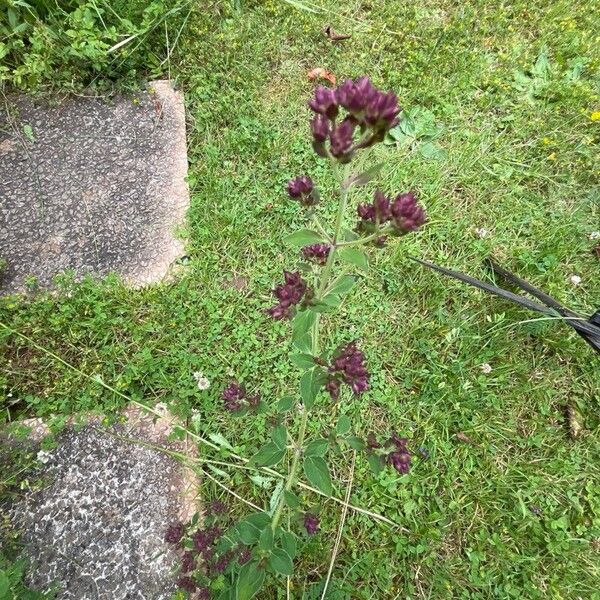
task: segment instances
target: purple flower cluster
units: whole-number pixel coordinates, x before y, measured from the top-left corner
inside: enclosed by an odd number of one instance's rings
[[[350,162],[356,149],[368,147],[383,139],[387,131],[398,123],[398,116],[400,109],[396,95],[392,92],[384,92],[374,87],[368,77],[361,77],[355,81],[347,80],[335,89],[331,89],[321,86],[316,87],[314,98],[310,100],[309,106],[316,114],[311,123],[314,150],[321,156],[327,157],[331,155],[343,163]],[[347,111],[346,116],[338,122],[340,107]],[[360,134],[359,139],[355,142],[354,135],[357,128]],[[329,139],[329,150],[325,145]]]
[[[237,559],[240,565],[245,564],[251,557],[250,549],[243,545],[222,553],[217,553],[217,545],[222,538],[223,530],[215,521],[222,518],[227,512],[226,505],[217,500],[209,504],[209,510],[204,527],[196,530],[191,536],[192,548],[188,550],[182,543],[186,533],[186,526],[181,523],[175,523],[168,528],[164,538],[179,548],[181,559],[181,576],[178,581],[178,587],[194,595],[195,598],[208,600],[212,597],[209,587],[202,587],[199,582],[209,578],[216,577],[225,571],[233,559]]]
[[[180,522],[170,524],[166,531],[164,538],[167,543],[174,544],[179,544],[184,536],[185,530],[185,525]]]
[[[372,204],[362,204],[358,206],[357,213],[360,218],[359,229],[371,232],[384,223],[391,223],[396,233],[400,235],[418,230],[426,221],[426,214],[424,208],[418,204],[415,194],[411,192],[398,195],[393,202],[380,191],[376,190]]]
[[[302,278],[299,272],[292,273],[284,270],[284,283],[277,286],[272,292],[278,300],[278,304],[266,311],[274,319],[279,320],[291,317],[293,307],[302,301],[307,291],[307,285]]]
[[[305,513],[303,522],[306,530],[309,535],[315,535],[319,530],[319,525],[320,521],[318,517],[311,513]]]
[[[236,381],[232,381],[224,390],[222,394],[225,408],[230,412],[236,412],[241,410],[246,407],[255,408],[259,405],[260,399],[260,395],[249,396],[246,391],[245,387]],[[216,511],[212,511],[216,514],[220,514]]]
[[[334,401],[339,397],[341,383],[347,383],[355,394],[361,394],[369,389],[369,374],[366,368],[364,354],[357,347],[356,342],[351,342],[344,347],[333,359],[332,363],[329,368],[329,378],[325,387]]]
[[[198,529],[192,537],[193,544],[195,550],[206,558],[212,558],[213,546],[217,539],[221,537],[222,533],[221,528],[216,525],[213,525],[204,529]]]
[[[390,439],[383,444],[379,443],[372,432],[367,437],[367,452],[378,455],[386,464],[391,464],[400,474],[408,474],[411,464],[412,456],[408,448],[408,439],[399,437],[396,432],[392,432]]]
[[[388,462],[401,474],[407,474],[409,471],[411,463],[411,455],[407,447],[408,442],[408,438],[399,438],[395,432],[393,432],[390,441],[394,450],[387,457]]]
[[[313,262],[319,265],[324,265],[326,262],[330,252],[331,248],[328,244],[317,243],[316,244],[308,245],[302,248],[302,253],[305,259]]]
[[[288,194],[291,198],[296,199],[304,206],[313,206],[317,204],[319,200],[319,197],[312,180],[308,175],[303,175],[289,181],[287,185]]]

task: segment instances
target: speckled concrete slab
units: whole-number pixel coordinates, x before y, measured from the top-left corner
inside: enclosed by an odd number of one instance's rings
[[[150,84],[148,91],[131,96],[107,99],[81,97],[65,100],[56,105],[35,103],[26,96],[12,96],[0,110],[0,256],[6,263],[0,282],[0,293],[23,291],[32,276],[40,287],[51,287],[54,276],[66,270],[73,270],[79,278],[87,273],[99,276],[115,271],[134,286],[159,281],[168,271],[170,266],[183,252],[182,242],[175,237],[177,225],[182,224],[190,200],[186,183],[187,162],[183,98],[166,80]]]
[[[163,452],[121,438],[131,438],[184,451],[183,442],[166,442],[173,421],[165,417],[156,421],[135,409],[129,409],[126,422],[106,428],[99,419],[90,421],[82,428],[70,426],[58,437],[58,446],[52,451],[38,455],[45,464],[43,476],[45,483],[40,490],[26,495],[11,508],[13,525],[19,533],[30,565],[27,583],[36,589],[44,590],[56,584],[58,600],[167,600],[175,590],[177,558],[163,539],[167,526],[176,521],[188,521],[197,509],[197,482],[191,471]],[[45,430],[39,421],[33,423],[33,437],[39,437]]]

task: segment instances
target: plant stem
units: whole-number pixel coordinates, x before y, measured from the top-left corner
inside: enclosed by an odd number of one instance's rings
[[[393,229],[389,227],[385,227],[378,230],[374,233],[366,237],[355,240],[338,242],[336,243],[337,247],[354,247],[364,245],[370,242],[387,233]]]
[[[320,300],[328,286],[335,258],[337,248],[336,244],[339,237],[348,196],[348,189],[343,188],[341,183],[344,179],[344,174],[340,172],[338,164],[334,162],[333,168],[341,189],[341,196],[336,215],[331,249],[320,277],[315,300]],[[301,455],[303,451],[308,419],[308,410],[302,406],[302,416],[298,435],[290,470],[283,491],[290,491],[295,484]],[[272,518],[272,530],[275,531],[279,524],[285,503],[285,494],[282,494]],[[315,357],[318,353],[319,343],[319,325],[320,317],[318,313],[312,331],[312,352]]]

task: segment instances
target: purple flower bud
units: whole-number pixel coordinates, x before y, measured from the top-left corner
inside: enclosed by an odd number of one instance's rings
[[[324,265],[326,262],[330,252],[330,245],[318,243],[316,244],[309,245],[302,248],[302,253],[305,259],[312,261],[320,265]]]
[[[241,546],[239,550],[238,560],[238,564],[242,566],[247,563],[251,559],[252,555],[251,549],[247,546]]]
[[[340,384],[338,380],[334,378],[330,378],[327,382],[325,386],[326,391],[330,394],[331,398],[335,401],[339,398],[340,388]]]
[[[228,509],[227,505],[223,502],[219,500],[213,500],[209,506],[209,510],[210,514],[215,515],[222,515],[227,513]]]
[[[211,592],[210,588],[206,587],[201,587],[200,589],[199,587],[195,597],[196,600],[210,600],[212,595]]]
[[[187,573],[195,570],[196,566],[196,556],[191,552],[189,551],[184,553],[181,563],[182,572]]]
[[[369,389],[369,374],[365,366],[365,359],[364,354],[356,347],[356,341],[346,345],[334,358],[329,368],[330,378],[325,387],[335,401],[339,393],[339,382],[343,382],[350,386],[354,394],[358,395]],[[332,382],[338,382],[337,386]]]
[[[359,204],[357,208],[357,212],[359,216],[363,221],[374,222],[375,220],[375,207],[370,204]]]
[[[426,221],[426,214],[424,208],[417,203],[415,194],[411,192],[398,195],[392,204],[391,209],[392,218],[397,229],[402,233],[407,233],[413,231],[417,231]]]
[[[179,544],[183,537],[185,531],[185,527],[183,523],[178,522],[170,525],[166,530],[164,538],[167,543],[174,544]]]
[[[303,175],[289,181],[287,185],[288,193],[292,198],[299,198],[304,195],[307,195],[311,193],[314,187],[313,182],[309,176]]]
[[[323,142],[327,139],[329,132],[329,122],[326,116],[321,114],[317,114],[311,121],[311,129],[314,141],[317,142]]]
[[[209,573],[212,577],[218,576],[219,574],[223,573],[231,561],[234,555],[232,550],[226,552],[222,555],[214,562],[210,565],[208,569]]]
[[[305,513],[304,518],[304,526],[308,534],[312,535],[316,534],[319,530],[319,519],[316,515],[309,513]]]
[[[191,577],[187,576],[184,576],[179,578],[177,582],[177,586],[182,589],[190,593],[196,592],[197,585],[195,581]]]
[[[246,396],[245,388],[233,380],[225,389],[222,394],[222,398],[224,401],[225,407],[228,411],[233,412],[240,410],[243,406],[242,402]]]
[[[302,279],[299,272],[291,273],[284,270],[284,284],[278,285],[273,291],[273,293],[279,301],[277,305],[267,310],[267,313],[272,317],[277,320],[290,317],[292,308],[301,302],[307,291],[307,285]]]
[[[354,130],[356,125],[355,121],[352,117],[347,117],[330,132],[330,148],[331,154],[342,162],[348,162],[351,157],[350,151],[352,146]]]
[[[411,460],[411,454],[407,451],[397,451],[389,454],[388,459],[390,463],[398,472],[402,474],[406,474],[409,472]]]
[[[392,432],[390,440],[388,442],[388,446],[392,446],[392,450],[387,457],[387,461],[401,474],[407,474],[409,471],[411,463],[411,454],[408,449],[407,445],[408,443],[408,439],[399,437],[396,432]]]
[[[368,77],[361,77],[355,82],[351,80],[347,80],[340,86],[336,89],[336,98],[339,104],[346,109],[356,117],[360,118],[362,112],[366,107],[370,99],[376,92]]]
[[[398,103],[397,96],[392,92],[384,93],[376,90],[370,97],[365,110],[365,121],[370,125],[378,129],[390,129],[398,123],[397,115],[401,112]]]
[[[392,215],[390,201],[380,190],[376,190],[374,194],[374,200],[372,205],[365,204],[359,205],[357,211],[362,220],[373,223],[377,222],[382,224],[390,220]]]
[[[315,97],[309,101],[309,107],[315,112],[326,116],[330,119],[335,119],[338,112],[338,107],[336,99],[336,95],[334,91],[323,86],[318,86],[315,91]]]

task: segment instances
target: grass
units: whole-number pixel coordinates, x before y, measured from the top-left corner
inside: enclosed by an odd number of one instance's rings
[[[416,188],[432,219],[423,232],[372,254],[372,269],[335,317],[326,320],[324,346],[359,337],[373,374],[370,394],[332,406],[322,397],[322,421],[332,427],[341,413],[351,416],[357,433],[399,431],[429,453],[403,478],[388,470],[374,478],[362,456],[357,459],[351,502],[387,516],[403,527],[396,531],[349,511],[329,593],[329,598],[596,598],[600,565],[599,372],[597,358],[573,332],[414,265],[406,255],[415,255],[483,277],[482,260],[492,251],[501,263],[586,315],[597,309],[600,292],[599,261],[592,254],[589,232],[600,229],[597,156],[598,124],[589,117],[598,107],[598,2],[426,2],[311,2],[314,13],[284,2],[271,0],[206,8],[191,14],[170,61],[171,73],[185,91],[189,121],[192,202],[187,229],[190,264],[179,282],[129,291],[116,280],[63,284],[70,294],[0,299],[0,319],[90,375],[99,375],[121,392],[145,402],[163,401],[207,432],[223,434],[241,454],[250,455],[265,439],[269,425],[264,417],[233,420],[220,409],[219,390],[235,375],[272,402],[297,388],[298,371],[286,361],[290,325],[270,323],[262,310],[271,304],[269,291],[284,267],[294,267],[294,253],[281,245],[281,237],[304,223],[301,215],[283,194],[287,179],[308,171],[327,193],[334,181],[308,145],[306,102],[313,88],[305,73],[321,65],[342,79],[367,74],[380,86],[397,90],[404,106],[434,121],[436,133],[378,149],[373,161],[384,160],[383,189],[391,193]],[[62,418],[73,411],[117,408],[123,400],[2,329],[0,387],[13,411]],[[315,598],[326,575],[340,512],[333,504],[322,507],[322,534],[308,542],[291,586],[292,597]],[[343,497],[350,457],[335,457],[330,461],[338,479],[337,495]],[[239,473],[229,481],[241,495],[260,503],[261,494]],[[564,417],[567,404],[579,413],[584,432],[572,440]],[[353,38],[334,45],[321,32],[327,23]],[[208,392],[198,392],[191,373],[200,370],[214,383]],[[285,597],[283,580],[263,598]],[[248,284],[240,291],[227,282],[242,276]],[[306,507],[317,508],[317,498],[305,495]],[[482,240],[474,232],[479,227],[490,231]],[[572,273],[582,277],[579,287],[570,283]],[[332,202],[323,203],[324,214],[331,216]],[[488,375],[479,368],[485,362],[493,367]]]

